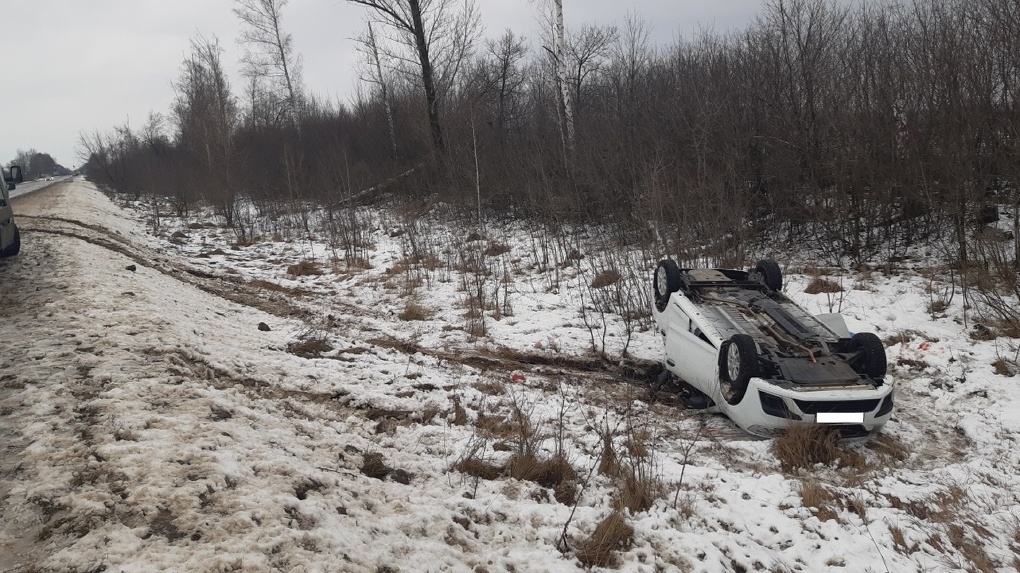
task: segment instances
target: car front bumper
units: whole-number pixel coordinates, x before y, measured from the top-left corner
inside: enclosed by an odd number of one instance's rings
[[[752,378],[743,399],[736,405],[726,405],[725,412],[735,423],[749,433],[763,437],[773,437],[780,435],[792,425],[803,424],[825,424],[837,429],[844,438],[865,437],[881,429],[891,417],[894,405],[894,385],[889,381],[877,388],[857,385],[836,388],[800,387],[783,387],[759,378]]]

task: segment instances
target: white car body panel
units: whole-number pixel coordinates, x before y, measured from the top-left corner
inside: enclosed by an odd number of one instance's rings
[[[707,410],[724,413],[740,427],[752,434],[765,437],[777,435],[794,423],[821,423],[852,427],[848,432],[867,435],[879,430],[891,417],[894,386],[891,380],[872,381],[863,375],[856,379],[840,379],[817,384],[797,383],[782,379],[751,377],[744,397],[734,405],[726,401],[720,379],[720,349],[735,334],[746,334],[753,338],[761,354],[788,346],[794,336],[780,330],[778,323],[768,324],[770,320],[726,298],[726,293],[732,293],[725,287],[721,289],[699,289],[696,295],[688,296],[682,291],[673,292],[662,310],[653,303],[652,313],[664,343],[663,364],[671,373],[711,399],[714,404]],[[776,301],[781,313],[805,339],[822,340],[834,345],[851,337],[841,314],[812,315],[783,295],[774,293],[770,299]],[[829,356],[822,356],[833,362],[846,363]],[[775,415],[778,407],[785,415]]]

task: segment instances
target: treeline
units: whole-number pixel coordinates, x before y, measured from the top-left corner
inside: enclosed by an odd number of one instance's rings
[[[50,176],[59,176],[70,175],[72,171],[57,163],[54,158],[47,153],[38,152],[36,149],[22,150],[18,149],[16,158],[8,163],[8,166],[15,165],[22,167],[23,175],[26,180],[33,180],[41,177]]]
[[[340,209],[381,189],[414,199],[432,197],[497,216],[529,216],[554,221],[607,221],[627,239],[655,238],[677,253],[697,246],[725,259],[743,261],[749,246],[760,241],[804,242],[852,262],[895,256],[912,245],[939,240],[956,261],[975,258],[974,230],[1001,204],[1018,208],[1020,171],[1020,0],[917,0],[894,6],[866,1],[848,7],[828,0],[770,0],[754,24],[738,33],[705,32],[667,47],[651,45],[649,25],[634,17],[618,27],[583,26],[567,34],[558,50],[553,9],[547,36],[529,41],[509,30],[499,39],[481,41],[472,33],[470,11],[436,0],[447,11],[422,14],[448,25],[432,41],[432,95],[414,48],[413,26],[402,36],[392,17],[377,20],[409,41],[386,45],[378,28],[362,37],[367,88],[349,104],[321,101],[305,92],[288,42],[273,54],[249,51],[244,85],[237,94],[224,75],[217,41],[197,37],[176,83],[177,97],[169,117],[152,116],[142,128],[83,135],[89,176],[114,191],[172,198],[182,213],[196,201],[210,202],[231,225],[241,198],[268,216],[298,201]],[[272,0],[244,0],[238,9],[263,7],[279,26],[282,3]],[[394,2],[353,2],[371,8]],[[242,17],[246,31],[259,30]]]

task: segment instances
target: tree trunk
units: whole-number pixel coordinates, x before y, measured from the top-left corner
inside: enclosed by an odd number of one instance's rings
[[[421,8],[419,0],[408,0],[412,19],[413,31],[422,71],[422,76],[428,110],[429,121],[434,145],[438,156],[441,160],[445,155],[445,147],[442,126],[440,120],[438,105],[438,97],[434,80],[434,74],[427,43],[426,32],[423,25]]]
[[[573,156],[575,147],[575,131],[572,107],[570,103],[570,98],[565,57],[565,33],[562,4],[562,0],[555,0],[556,14],[556,29],[555,34],[556,40],[557,79],[560,89],[560,103],[565,125],[565,146],[567,150],[568,159]]]

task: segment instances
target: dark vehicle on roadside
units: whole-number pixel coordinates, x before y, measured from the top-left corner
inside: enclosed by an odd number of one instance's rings
[[[5,258],[17,255],[20,251],[20,232],[14,220],[13,211],[10,205],[9,191],[14,190],[17,184],[23,181],[22,170],[18,165],[3,169],[4,185],[0,186],[0,258]]]

